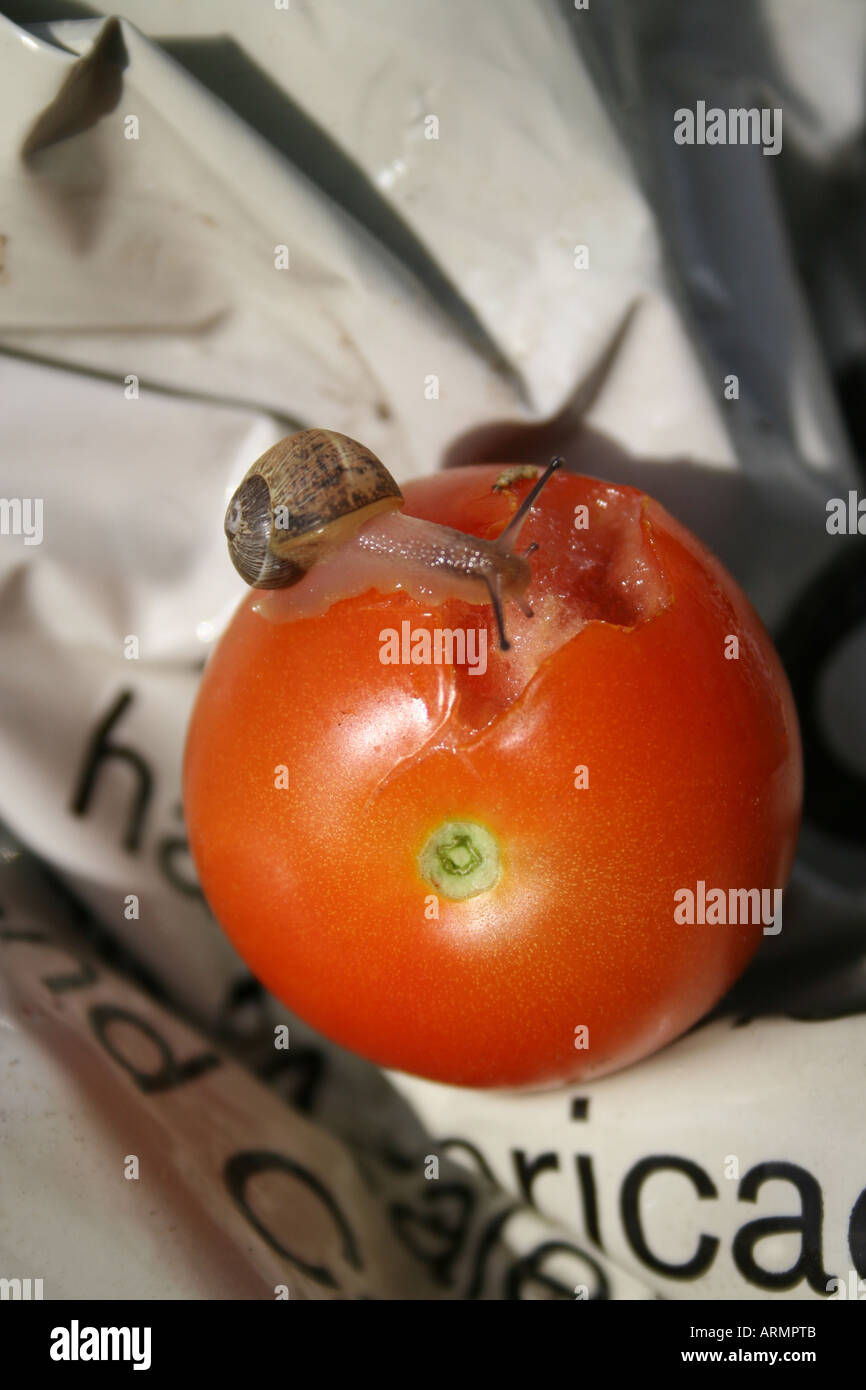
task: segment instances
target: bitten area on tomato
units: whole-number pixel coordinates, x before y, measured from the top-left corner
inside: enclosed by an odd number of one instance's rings
[[[327,1036],[378,1063],[448,1083],[485,1087],[543,1086],[602,1074],[643,1057],[682,1033],[715,1004],[748,963],[763,936],[761,921],[723,925],[677,922],[675,893],[684,889],[778,889],[788,881],[803,795],[799,739],[791,695],[771,641],[747,600],[717,560],[659,505],[635,490],[561,472],[552,478],[521,532],[519,549],[537,541],[529,597],[534,617],[506,606],[511,652],[500,652],[490,606],[371,589],[317,611],[302,593],[246,597],[206,667],[189,731],[184,796],[191,849],[212,911],[252,970],[289,1008]],[[521,477],[497,491],[502,468],[459,468],[404,487],[407,512],[489,539],[500,533],[532,483]],[[486,642],[486,666],[382,662],[389,630],[408,653],[421,630],[471,629]],[[463,896],[467,876],[480,871],[477,886]]]

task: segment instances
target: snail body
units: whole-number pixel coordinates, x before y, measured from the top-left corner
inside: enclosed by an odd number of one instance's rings
[[[493,605],[502,650],[510,648],[504,628],[503,602],[513,599],[528,617],[532,614],[524,595],[532,575],[526,555],[513,551],[513,543],[539,492],[562,460],[552,460],[499,538],[485,540],[433,522],[403,515],[400,489],[381,461],[361,444],[333,431],[310,429],[285,438],[261,456],[248,471],[229,504],[224,525],[232,561],[246,582],[256,589],[279,590],[300,585],[314,602],[316,593],[321,601],[376,588],[386,591],[401,588],[439,603],[450,597]]]

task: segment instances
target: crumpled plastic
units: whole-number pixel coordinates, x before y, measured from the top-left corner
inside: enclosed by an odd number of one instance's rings
[[[792,25],[780,0],[714,15],[713,6],[522,4],[302,3],[279,8],[126,0],[123,18],[0,26],[0,367],[3,497],[42,499],[42,543],[0,535],[0,814],[10,830],[0,850],[0,1040],[3,1054],[0,1278],[42,1280],[44,1298],[822,1298],[852,1270],[866,1278],[864,1123],[866,862],[862,840],[806,823],[779,938],[772,938],[720,1010],[662,1053],[611,1078],[537,1095],[466,1092],[379,1070],[316,1036],[259,988],[207,912],[186,847],[179,788],[184,733],[201,666],[243,591],[224,554],[224,503],[250,462],[285,432],[318,423],[365,440],[402,481],[447,463],[565,453],[572,468],[644,487],[697,532],[726,562],[774,632],[798,631],[798,603],[856,542],[827,533],[825,503],[857,487],[858,473],[829,372],[864,347],[866,325],[845,290],[858,282],[855,144],[862,136],[866,17],[840,1]],[[672,142],[673,110],[699,97],[717,105],[781,105],[785,147],[777,160],[755,148],[685,149]],[[866,752],[843,722],[866,678],[856,651],[824,700],[837,751],[863,768]],[[820,215],[829,190],[841,190],[827,236]]]

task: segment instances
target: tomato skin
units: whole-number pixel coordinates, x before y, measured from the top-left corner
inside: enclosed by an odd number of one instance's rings
[[[670,598],[653,616],[630,627],[593,620],[544,661],[524,690],[482,729],[419,754],[448,724],[450,676],[442,667],[380,664],[380,631],[426,621],[423,607],[401,593],[361,595],[335,604],[324,616],[274,624],[253,611],[255,594],[244,599],[206,668],[188,734],[184,795],[191,850],[213,912],[257,977],[292,1010],[333,1040],[383,1065],[458,1085],[493,1087],[544,1086],[603,1074],[643,1057],[682,1033],[714,1005],[744,968],[762,940],[762,924],[682,925],[673,919],[677,889],[783,888],[793,862],[802,796],[801,756],[794,705],[778,658],[755,612],[720,563],[657,503],[644,501],[643,524]],[[428,916],[433,888],[418,875],[417,856],[437,824],[454,817],[483,823],[501,843],[502,873],[496,888],[462,902],[438,897],[438,920]],[[492,492],[499,467],[455,469],[405,487],[406,511],[480,535],[496,533],[530,484],[515,484],[510,496]],[[534,604],[559,542],[543,530],[544,512],[568,518],[597,483],[562,473],[554,478],[521,536],[521,548],[539,534],[530,599]],[[478,688],[469,676],[462,683],[470,713]],[[729,634],[739,637],[737,659],[722,654]],[[587,766],[589,787],[575,789],[574,769]],[[279,766],[288,768],[289,789],[275,787]],[[579,1027],[588,1029],[588,1048],[574,1046]],[[491,682],[499,655],[490,639]]]

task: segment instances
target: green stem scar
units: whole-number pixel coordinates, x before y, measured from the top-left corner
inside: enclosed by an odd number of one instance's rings
[[[489,890],[496,885],[500,876],[500,860],[498,843],[491,832],[477,822],[450,820],[440,825],[429,838],[418,857],[418,866],[421,876],[445,897],[455,900],[463,900]]]

